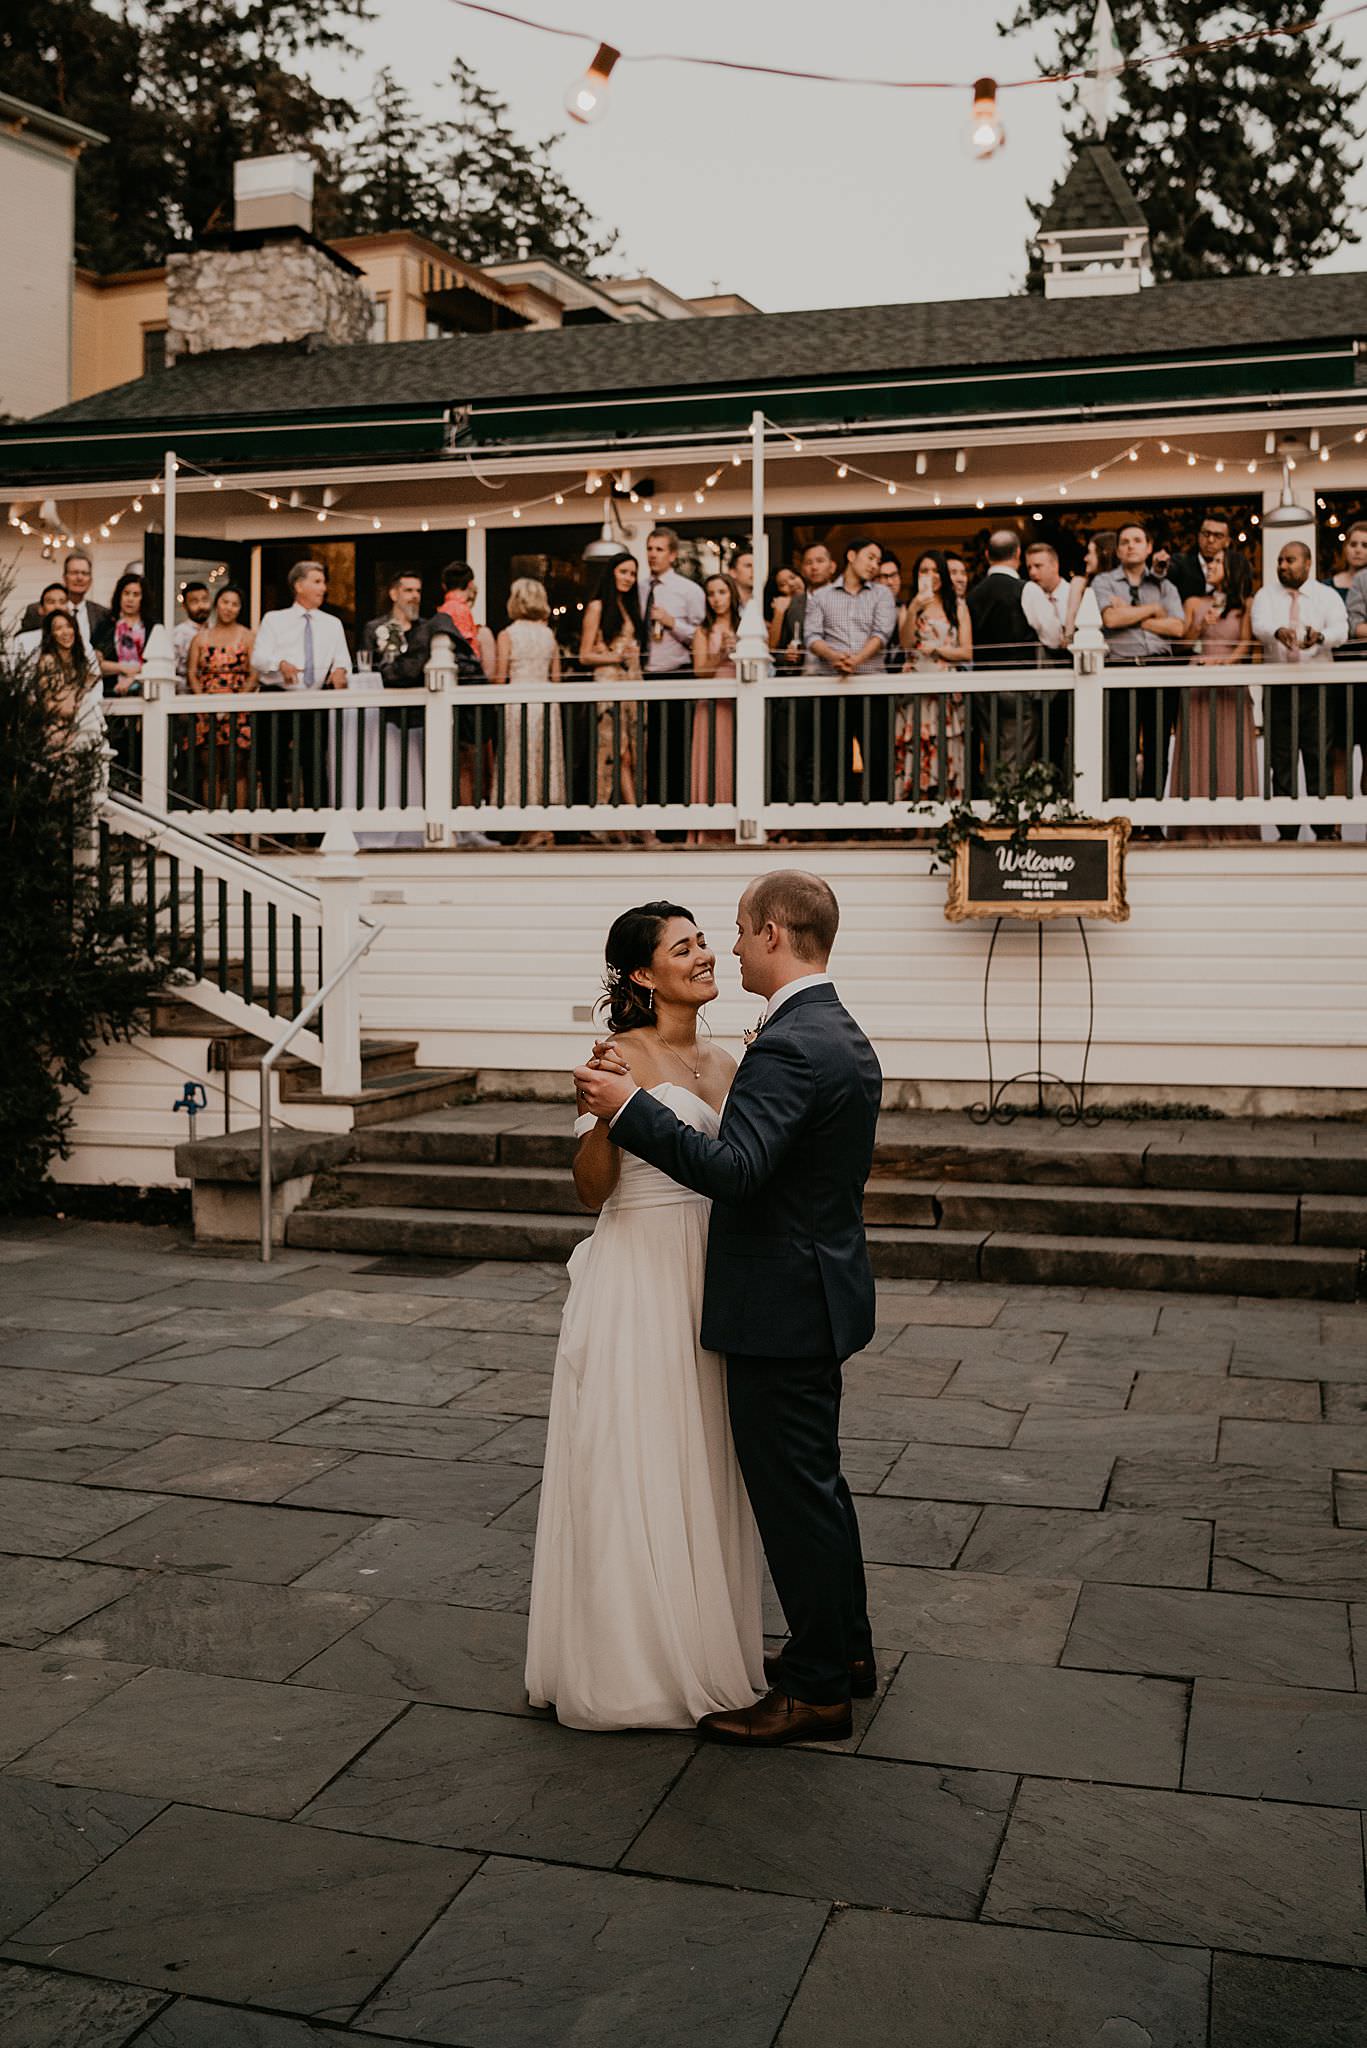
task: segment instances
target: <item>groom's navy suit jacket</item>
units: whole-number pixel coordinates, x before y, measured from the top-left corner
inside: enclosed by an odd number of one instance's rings
[[[713,1199],[701,1331],[703,1345],[720,1352],[761,1357],[849,1357],[864,1347],[874,1330],[874,1289],[862,1217],[863,1189],[872,1161],[883,1077],[875,1053],[830,984],[797,991],[764,1026],[739,1066],[715,1139],[690,1128],[645,1089],[634,1094],[612,1127],[612,1140],[682,1184]]]

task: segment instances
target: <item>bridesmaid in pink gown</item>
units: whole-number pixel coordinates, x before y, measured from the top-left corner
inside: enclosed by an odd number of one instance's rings
[[[1215,689],[1188,689],[1178,716],[1169,789],[1177,797],[1256,796],[1259,788],[1252,701],[1246,686]],[[1191,659],[1191,667],[1227,666],[1248,661],[1252,644],[1249,620],[1253,581],[1246,558],[1232,549],[1212,559],[1208,572],[1211,591],[1186,599],[1186,642],[1199,644]],[[1197,836],[1214,841],[1258,840],[1257,826],[1208,825],[1189,829]]]
[[[725,804],[734,801],[735,708],[732,702],[702,700],[695,702],[691,757],[691,800],[695,805],[710,802]],[[742,605],[740,589],[731,574],[719,573],[709,576],[704,587],[706,606],[704,620],[695,633],[693,647],[694,674],[703,679],[733,680],[736,676],[735,651]],[[733,843],[734,834],[724,831],[689,831],[687,844]]]

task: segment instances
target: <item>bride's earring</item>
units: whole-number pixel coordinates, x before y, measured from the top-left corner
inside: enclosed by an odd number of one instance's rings
[[[647,998],[646,1005],[648,1012],[653,1013],[654,1005],[654,992],[653,987],[648,987],[646,993]]]

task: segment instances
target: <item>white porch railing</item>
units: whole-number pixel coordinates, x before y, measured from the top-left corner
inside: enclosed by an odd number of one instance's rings
[[[423,690],[386,690],[358,675],[346,692],[123,698],[105,705],[119,759],[151,808],[171,808],[185,833],[319,834],[342,822],[364,841],[443,845],[463,831],[720,832],[751,845],[784,830],[925,831],[956,794],[985,798],[994,760],[1054,760],[1081,811],[1158,829],[1367,824],[1362,765],[1367,757],[1367,662],[1198,667],[1180,662],[1107,668],[1091,651],[1071,665],[825,679],[759,673],[753,680],[571,681],[532,688],[457,687],[454,668],[434,659]],[[1214,705],[1234,704],[1217,729]]]

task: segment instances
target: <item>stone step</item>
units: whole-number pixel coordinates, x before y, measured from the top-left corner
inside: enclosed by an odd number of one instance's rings
[[[1291,1245],[1297,1242],[1298,1197],[1293,1194],[1223,1194],[1201,1190],[1164,1190],[1140,1188],[1003,1186],[994,1182],[941,1182],[935,1192],[942,1223],[963,1230],[1071,1237],[1171,1238],[1189,1240]]]
[[[356,1095],[325,1094],[321,1090],[316,1069],[310,1069],[281,1088],[282,1101],[314,1105],[343,1105],[353,1108],[353,1124],[357,1130],[386,1122],[391,1116],[408,1116],[457,1104],[473,1095],[477,1075],[472,1070],[416,1069],[397,1075],[382,1075],[371,1081],[363,1076],[362,1090]]]
[[[864,1216],[867,1226],[883,1225],[934,1230],[942,1221],[937,1204],[937,1187],[935,1182],[875,1176],[865,1185]]]
[[[984,1233],[941,1228],[909,1228],[870,1226],[867,1233],[872,1268],[876,1277],[886,1279],[977,1280]]]
[[[452,1211],[585,1215],[569,1173],[560,1169],[516,1168],[499,1166],[430,1164],[423,1162],[369,1160],[339,1168],[333,1178],[338,1193],[358,1206]]]
[[[1329,1196],[1306,1195],[1300,1201],[1299,1240],[1302,1244],[1356,1248],[1367,1247],[1367,1197],[1341,1194]]]
[[[521,1261],[562,1260],[594,1229],[594,1218],[511,1212],[499,1214],[372,1206],[326,1210],[297,1209],[288,1220],[285,1239],[289,1246],[382,1254],[403,1253],[448,1259],[463,1258]]]
[[[989,1282],[1100,1287],[1305,1298],[1350,1301],[1356,1299],[1363,1256],[1358,1250],[1311,1246],[1187,1242],[1164,1239],[1070,1236],[997,1232],[982,1241],[979,1277]]]
[[[572,1112],[563,1106],[473,1103],[465,1107],[389,1121],[382,1130],[370,1131],[358,1144],[358,1160],[454,1166],[498,1166],[536,1170],[557,1169],[568,1173],[578,1143],[571,1134]]]

